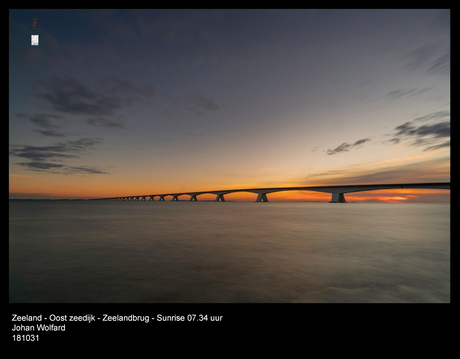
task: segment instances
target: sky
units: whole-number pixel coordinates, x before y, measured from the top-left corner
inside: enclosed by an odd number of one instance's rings
[[[224,10],[106,9],[9,9],[9,195],[11,199],[91,198],[247,188],[356,184],[450,182],[450,9],[228,9]],[[408,202],[450,202],[450,190],[406,190],[365,191],[346,195],[347,201]],[[268,194],[269,201],[330,201],[330,194],[303,191]],[[255,193],[236,193],[225,196],[230,200],[255,200]],[[31,46],[31,35],[39,35],[39,45]],[[32,30],[32,18],[38,19],[38,29]],[[214,199],[215,195],[201,195],[198,199]]]

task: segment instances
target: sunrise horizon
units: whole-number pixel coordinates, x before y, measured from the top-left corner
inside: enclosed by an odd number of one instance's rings
[[[91,198],[218,189],[382,183],[449,182],[450,175],[450,10],[345,10],[103,10],[15,10],[9,10],[10,61],[9,80],[9,198]],[[350,201],[412,202],[450,201],[450,191],[411,190],[401,191],[384,191],[348,194]],[[271,194],[271,201],[327,200],[324,195],[312,193]],[[229,199],[252,201],[251,194],[229,194]],[[30,44],[30,35],[39,36],[39,42]],[[36,19],[35,29],[31,29],[31,19]]]
[[[371,190],[358,193],[346,193],[347,202],[371,202],[394,203],[450,203],[450,190],[440,189],[415,189],[406,188],[402,189]],[[59,194],[27,193],[10,193],[9,199],[14,200],[53,200],[72,199],[85,200],[116,197],[149,196],[145,193],[160,195],[160,194],[166,194],[202,192],[200,191],[185,190],[187,191],[171,191],[155,192],[151,191],[147,192],[126,194],[120,194],[104,196],[84,196],[72,195],[72,192]],[[270,193],[269,202],[330,202],[330,194],[312,191],[290,191],[288,192],[276,192]],[[225,195],[227,201],[255,202],[256,194],[245,192],[239,193],[230,193]],[[197,201],[215,201],[215,195],[210,193],[202,193]],[[243,187],[229,187],[219,189],[222,190],[241,190]],[[191,201],[182,196],[178,201]],[[322,183],[309,186],[328,186]],[[214,189],[207,192],[219,191]],[[269,188],[267,187],[256,187],[259,188]]]

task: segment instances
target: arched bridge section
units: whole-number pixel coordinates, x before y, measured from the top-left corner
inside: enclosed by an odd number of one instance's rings
[[[257,195],[256,202],[268,202],[267,194],[276,192],[289,191],[309,191],[331,193],[331,199],[330,203],[346,203],[345,194],[350,193],[366,191],[383,190],[404,188],[409,189],[450,189],[450,182],[439,182],[437,183],[417,183],[395,184],[376,184],[354,185],[324,186],[281,187],[269,188],[233,189],[228,190],[189,192],[157,194],[103,198],[99,198],[96,200],[116,200],[139,201],[153,201],[156,196],[161,201],[165,201],[165,197],[172,197],[171,201],[178,201],[180,196],[189,196],[189,201],[197,201],[197,196],[204,194],[212,194],[216,195],[215,201],[225,201],[225,195],[230,193],[243,192],[249,192]]]

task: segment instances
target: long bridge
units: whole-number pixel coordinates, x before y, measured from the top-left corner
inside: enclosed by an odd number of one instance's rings
[[[234,189],[211,191],[187,192],[142,195],[132,196],[127,196],[103,198],[97,198],[92,200],[106,200],[129,201],[146,201],[146,198],[153,202],[155,197],[159,197],[159,201],[165,201],[165,197],[172,197],[171,201],[178,201],[179,196],[190,196],[188,201],[197,201],[197,196],[204,194],[212,194],[216,195],[215,201],[225,201],[224,195],[231,193],[242,192],[248,192],[257,194],[257,198],[255,202],[268,202],[267,194],[276,192],[289,191],[309,191],[331,193],[332,197],[330,203],[347,203],[344,194],[348,193],[379,190],[398,189],[404,188],[409,189],[450,189],[450,182],[441,182],[437,183],[417,183],[395,184],[377,184],[355,185],[323,186],[282,187],[267,188]]]

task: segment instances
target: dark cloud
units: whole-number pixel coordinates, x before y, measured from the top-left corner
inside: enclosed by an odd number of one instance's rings
[[[199,116],[211,111],[221,110],[225,108],[212,99],[197,93],[187,93],[174,96],[166,93],[160,92],[153,86],[138,86],[129,81],[116,76],[107,77],[95,82],[95,86],[90,86],[72,77],[63,77],[54,76],[38,80],[34,87],[37,98],[45,102],[58,112],[71,115],[85,116],[88,124],[110,129],[117,128],[123,129],[127,127],[119,119],[118,111],[140,104],[150,105],[169,119],[189,113]],[[166,108],[168,103],[171,108]],[[49,127],[47,131],[52,131]],[[48,135],[53,135],[49,132]]]
[[[46,136],[59,137],[65,137],[65,134],[56,130],[61,127],[51,123],[51,119],[61,119],[64,117],[60,115],[44,114],[38,114],[28,115],[19,113],[15,115],[18,117],[25,118],[29,119],[31,123],[38,127],[43,128],[43,130],[33,130],[40,133]]]
[[[417,127],[413,126],[410,122],[404,124],[395,128],[397,131],[396,136],[414,136],[418,137],[431,136],[431,135],[436,138],[443,137],[450,137],[450,122],[444,122],[438,123],[431,125],[424,125]]]
[[[17,163],[20,165],[26,167],[31,170],[36,171],[54,172],[51,170],[58,168],[63,168],[64,166],[65,165],[46,162],[37,161],[34,161],[30,162],[25,162]]]
[[[403,141],[408,141],[409,145],[414,146],[427,146],[422,151],[429,151],[450,146],[450,140],[445,141],[446,138],[450,138],[450,111],[437,111],[427,115],[421,116],[416,118],[412,121],[407,122],[394,128],[394,132],[384,135],[386,136],[390,136],[391,138],[385,141],[386,143],[397,144]],[[356,141],[355,143],[351,144],[344,142],[333,150],[329,149],[325,151],[327,155],[332,155],[349,151],[351,149],[356,148],[371,140],[368,138],[367,138]],[[431,124],[419,125],[420,122],[431,121],[436,121],[442,121]],[[440,140],[445,140],[441,143],[439,143]]]
[[[156,96],[156,89],[152,86],[137,86],[129,81],[113,76],[97,81],[95,86],[90,86],[72,77],[63,77],[54,76],[38,80],[34,87],[36,91],[36,97],[51,105],[53,109],[64,114],[86,116],[88,124],[108,128],[126,128],[118,119],[117,111],[126,108],[143,103],[147,103]]]
[[[109,172],[103,171],[97,167],[79,166],[65,166],[65,165],[46,162],[23,162],[18,164],[27,168],[32,171],[45,172],[57,174],[109,174]],[[54,171],[58,169],[60,171]]]
[[[82,138],[77,140],[58,143],[50,146],[11,145],[10,154],[15,157],[28,160],[27,162],[20,162],[16,164],[26,167],[30,170],[64,174],[79,173],[108,173],[94,167],[84,167],[86,166],[76,167],[69,166],[62,164],[62,160],[79,158],[84,154],[93,149],[95,145],[101,143],[101,140],[97,138]]]
[[[65,174],[109,174],[109,172],[103,171],[97,168],[98,167],[80,166],[79,167],[73,166],[68,166],[70,167],[66,167],[66,171]]]
[[[369,138],[365,138],[357,141],[354,143],[353,144],[343,143],[336,148],[332,150],[329,149],[325,152],[329,155],[333,155],[339,153],[346,152],[353,148],[357,147],[371,140]]]
[[[412,146],[425,146],[424,151],[429,151],[450,146],[450,139],[446,141],[447,138],[450,138],[450,111],[437,111],[426,115],[415,118],[413,121],[407,122],[399,126],[395,127],[394,132],[387,135],[393,137],[386,142],[397,144],[403,141],[407,141],[408,144]],[[430,124],[419,125],[420,122],[425,122],[427,121],[441,121]]]
[[[50,124],[49,120],[50,118],[57,119],[62,119],[63,117],[64,116],[45,114],[36,114],[30,117],[29,116],[30,121],[40,127],[41,127],[52,130],[51,129],[59,128],[59,126],[54,125]]]
[[[56,137],[65,137],[67,136],[63,133],[57,132],[54,130],[33,130],[36,132],[40,133],[45,136]]]
[[[450,121],[441,122],[429,125],[416,126],[412,121],[396,127],[395,129],[396,133],[393,134],[393,138],[388,141],[396,144],[404,140],[409,140],[411,146],[424,146],[431,145],[424,149],[424,151],[434,150],[439,148],[446,147],[449,142],[451,141],[445,142],[441,145],[437,144],[433,145],[439,139],[450,137]]]
[[[85,84],[78,80],[70,77],[60,77],[55,76],[45,79],[40,79],[34,87],[37,91],[37,97],[47,101],[56,110],[64,113],[76,115],[105,116],[113,116],[117,110],[130,106],[144,98],[138,93],[149,94],[153,94],[155,90],[146,88],[138,88],[126,81],[115,78],[111,78],[99,82],[102,88],[91,88]]]
[[[43,161],[49,159],[55,160],[59,160],[65,158],[74,158],[77,156],[75,154],[63,153],[68,151],[67,145],[59,144],[54,146],[41,146],[15,145],[11,145],[12,149],[10,150],[10,154],[17,157],[25,158],[32,161]]]

